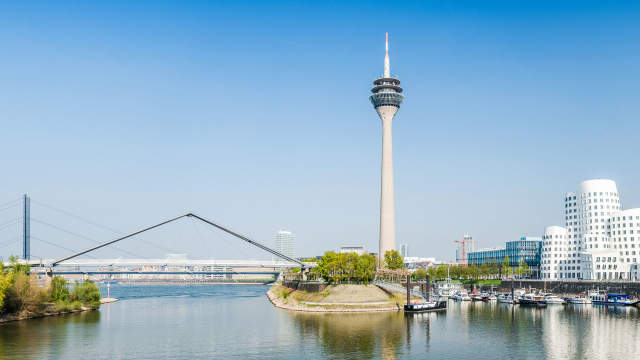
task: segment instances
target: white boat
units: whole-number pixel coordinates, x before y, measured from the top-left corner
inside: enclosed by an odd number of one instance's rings
[[[466,291],[455,291],[449,298],[455,301],[471,301],[471,299]]]
[[[583,293],[581,293],[569,299],[569,302],[572,304],[591,304],[592,302],[590,298],[588,297]]]
[[[500,303],[506,303],[513,304],[517,304],[517,299],[515,302],[510,293],[505,293],[507,294],[499,294],[497,297],[497,301]]]
[[[544,294],[544,299],[547,303],[548,304],[564,304],[565,302],[563,299],[558,297],[558,296],[551,294]]]
[[[508,293],[502,294],[502,302],[499,295],[498,297],[498,301],[501,302],[505,303],[518,304],[520,299],[525,295],[526,291],[522,289],[515,289],[513,292],[513,298],[511,293]]]
[[[456,291],[460,291],[462,288],[461,284],[452,282],[450,278],[447,278],[445,282],[437,282],[434,284],[435,290],[436,295],[441,297],[448,298],[452,296]]]

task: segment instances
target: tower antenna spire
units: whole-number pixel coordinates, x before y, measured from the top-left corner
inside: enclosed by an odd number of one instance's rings
[[[384,70],[384,78],[390,78],[390,66],[388,50],[389,46],[387,45],[389,44],[388,37],[388,32],[386,32],[385,35],[385,51]]]

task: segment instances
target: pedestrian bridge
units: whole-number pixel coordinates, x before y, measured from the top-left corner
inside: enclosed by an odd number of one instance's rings
[[[316,263],[299,261],[227,228],[212,221],[192,213],[187,213],[120,237],[58,259],[27,260],[23,262],[30,265],[32,272],[53,275],[163,275],[225,275],[229,278],[234,275],[262,275],[277,276],[285,269],[299,268],[303,272],[311,267],[315,267]],[[150,230],[154,229],[183,218],[193,218],[233,236],[234,237],[270,253],[276,260],[240,260],[188,259],[184,257],[159,259],[79,259],[78,257],[125,240]]]

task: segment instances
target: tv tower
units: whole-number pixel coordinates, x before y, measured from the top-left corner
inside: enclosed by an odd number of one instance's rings
[[[381,183],[380,219],[379,250],[379,258],[382,263],[385,252],[396,248],[395,237],[394,183],[393,178],[392,137],[392,121],[404,98],[402,94],[403,89],[399,86],[400,80],[391,77],[388,49],[388,32],[386,35],[384,69],[383,77],[378,79],[374,80],[374,86],[371,90],[372,93],[369,98],[382,121],[383,134],[382,135],[382,160]]]

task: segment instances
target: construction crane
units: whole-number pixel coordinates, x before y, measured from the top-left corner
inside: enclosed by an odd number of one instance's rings
[[[462,240],[454,240],[454,243],[457,243],[461,248],[461,260],[463,264],[463,266],[467,266],[468,265],[467,260],[467,246],[471,246],[471,251],[475,250],[473,248],[474,242],[471,236],[467,234],[463,235]]]

